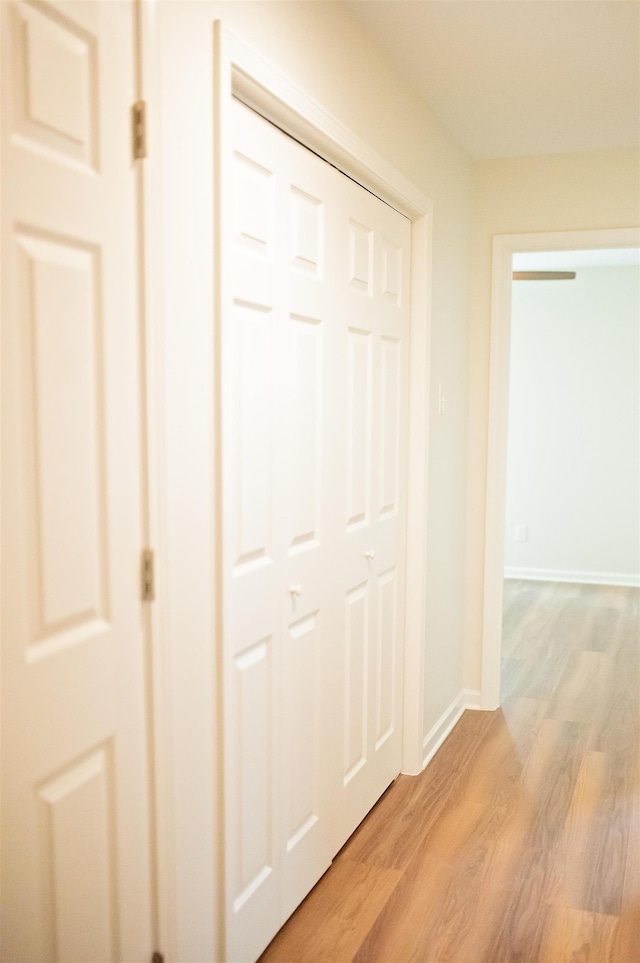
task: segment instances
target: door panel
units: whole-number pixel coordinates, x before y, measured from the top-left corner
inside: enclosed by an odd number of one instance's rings
[[[398,662],[398,631],[397,610],[398,604],[397,567],[394,566],[377,576],[377,617],[376,632],[377,638],[375,680],[376,704],[375,727],[375,751],[379,750],[387,739],[393,735],[396,719],[396,697],[397,693],[396,678]]]
[[[115,843],[112,830],[115,815],[111,787],[114,776],[112,745],[109,741],[87,756],[68,765],[65,770],[37,788],[41,822],[45,827],[40,840],[43,877],[50,883],[46,903],[55,906],[56,948],[59,959],[80,961],[91,959],[110,960],[117,941],[117,918],[112,898],[113,878],[111,858]]]
[[[274,352],[275,322],[273,310],[269,305],[235,301],[235,320],[238,356],[237,415],[237,442],[239,462],[237,476],[239,484],[237,495],[238,504],[236,573],[269,562],[273,557],[273,525],[270,512],[272,495],[271,466],[273,455],[270,425],[271,413],[268,400],[270,391],[269,374],[269,361],[275,361]]]
[[[290,483],[291,500],[286,518],[288,522],[287,543],[289,556],[318,547],[321,539],[322,493],[321,469],[324,448],[323,423],[323,322],[319,319],[291,313],[289,329],[289,352],[288,365],[291,397],[296,399],[296,404],[290,407],[286,474]]]
[[[342,782],[345,787],[366,764],[369,697],[369,677],[368,664],[371,647],[370,628],[370,584],[366,581],[346,592],[346,623],[343,672],[344,757]]]
[[[307,193],[294,185],[290,185],[291,231],[291,264],[298,271],[319,280],[323,272],[323,202],[319,198]]]
[[[329,864],[325,841],[326,792],[322,762],[323,710],[321,679],[323,650],[326,644],[327,612],[321,592],[315,589],[304,571],[304,595],[284,605],[289,609],[287,630],[283,637],[282,672],[279,691],[281,711],[281,769],[279,774],[282,869],[279,928],[300,902],[302,892],[308,892]]]
[[[64,4],[38,6],[24,2],[12,4],[6,31],[11,34],[9,42],[16,56],[11,95],[14,111],[13,135],[18,137],[27,148],[98,170],[98,120],[95,107],[101,106],[98,69],[99,38],[94,31],[97,17],[87,10],[75,17],[65,16]]]
[[[18,294],[25,338],[24,372],[31,389],[27,399],[32,409],[28,414],[34,442],[26,481],[31,490],[37,519],[32,555],[31,594],[38,599],[27,656],[29,660],[103,629],[108,609],[104,487],[104,447],[103,340],[96,296],[100,280],[96,253],[68,242],[17,231]]]
[[[370,227],[350,218],[348,235],[349,243],[349,284],[352,288],[361,292],[366,295],[371,296],[373,279],[373,250],[374,232]]]
[[[236,677],[236,701],[238,709],[235,734],[239,781],[238,794],[240,804],[239,833],[243,841],[237,873],[238,893],[234,901],[234,908],[239,909],[271,871],[272,855],[272,838],[270,830],[270,785],[272,776],[270,762],[273,756],[273,738],[270,709],[273,697],[271,664],[274,639],[267,637],[243,650],[235,659]]]
[[[350,532],[370,523],[371,485],[372,371],[373,355],[373,342],[371,331],[349,327],[347,334],[347,458],[346,481],[348,497],[347,528]]]
[[[12,960],[127,960],[147,958],[152,950],[145,672],[138,570],[141,546],[140,406],[136,263],[135,186],[130,156],[130,109],[134,94],[133,4],[12,2],[2,3],[3,270],[2,287],[3,382],[2,396],[3,474],[2,670],[3,959]]]
[[[380,480],[378,506],[378,518],[388,517],[398,512],[398,487],[400,466],[399,462],[401,435],[401,367],[402,359],[400,341],[383,335],[380,342],[381,356],[380,385],[381,417]]]

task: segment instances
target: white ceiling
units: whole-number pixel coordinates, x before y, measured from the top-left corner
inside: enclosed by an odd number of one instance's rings
[[[344,0],[345,4],[390,56],[399,74],[420,93],[455,140],[475,158],[507,157],[639,146],[640,140],[640,3],[636,0]]]
[[[574,270],[587,267],[628,266],[640,266],[640,249],[635,248],[619,249],[583,250],[517,253],[513,255],[513,269],[526,271],[537,270]]]

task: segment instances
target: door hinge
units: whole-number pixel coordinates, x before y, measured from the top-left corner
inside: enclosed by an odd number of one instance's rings
[[[157,951],[154,951],[154,952],[151,959],[151,963],[164,963],[164,955]]]
[[[155,584],[154,561],[154,554],[152,550],[147,549],[142,551],[141,572],[141,591],[142,601],[149,602],[155,600]]]
[[[134,159],[142,159],[147,157],[147,134],[146,111],[146,103],[143,99],[133,104],[132,109],[132,125],[133,155]]]

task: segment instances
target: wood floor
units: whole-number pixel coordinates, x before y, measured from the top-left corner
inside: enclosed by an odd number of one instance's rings
[[[344,961],[405,963],[640,963],[640,766],[639,757],[640,683],[640,590],[509,581],[505,593],[502,708],[494,713],[467,711],[424,773],[418,777],[400,776],[337,856],[332,866],[263,954],[260,963],[340,963]]]

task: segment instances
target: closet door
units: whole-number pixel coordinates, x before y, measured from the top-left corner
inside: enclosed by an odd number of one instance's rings
[[[404,388],[406,305],[398,306],[407,271],[408,221],[240,103],[234,102],[230,192],[226,234],[230,269],[222,313],[223,613],[226,877],[228,958],[255,959],[326,869],[341,845],[400,769],[399,686],[403,529]]]

